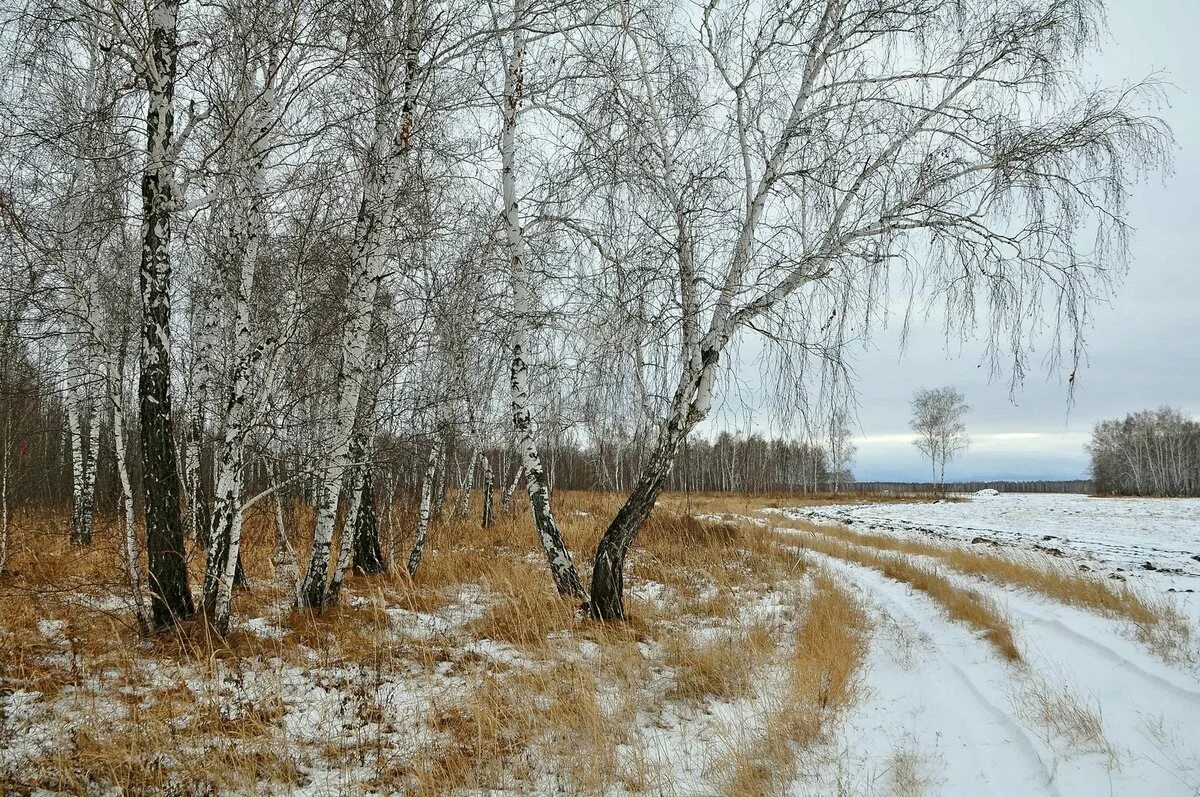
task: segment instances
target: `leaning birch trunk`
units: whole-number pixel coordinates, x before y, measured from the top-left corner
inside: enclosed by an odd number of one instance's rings
[[[483,501],[481,525],[485,529],[493,526],[494,522],[493,502],[494,482],[494,476],[488,458],[481,453],[480,458],[483,471]]]
[[[350,448],[362,387],[366,374],[366,356],[375,300],[384,265],[382,232],[392,228],[392,214],[384,197],[390,195],[394,179],[391,168],[383,183],[363,197],[356,226],[354,269],[341,348],[341,368],[334,416],[331,426],[334,447],[328,456],[318,489],[313,549],[303,585],[301,608],[324,609],[329,600],[327,584],[339,493],[350,462]]]
[[[525,45],[523,0],[515,0],[511,51],[508,55],[502,111],[503,119],[500,142],[502,195],[513,299],[512,355],[510,377],[512,415],[517,447],[521,455],[534,523],[556,587],[561,594],[587,600],[587,595],[551,511],[550,492],[544,468],[534,438],[533,422],[530,409],[528,356],[533,302],[532,277],[526,262],[525,244],[518,205],[516,178],[516,130],[523,89],[523,65]]]
[[[623,601],[625,559],[637,535],[664,488],[682,445],[691,429],[708,414],[718,357],[712,349],[704,351],[701,369],[685,368],[674,398],[670,417],[660,430],[654,451],[644,467],[632,492],[603,535],[597,547],[593,564],[589,610],[593,618],[603,620],[624,620],[626,616]]]
[[[439,460],[439,446],[435,445],[431,448],[426,469],[421,484],[421,498],[419,508],[418,527],[407,564],[407,571],[411,579],[415,576],[421,560],[426,543],[432,514],[435,471]]]
[[[170,329],[171,231],[177,192],[173,159],[173,104],[177,54],[178,0],[160,0],[150,9],[149,67],[145,76],[148,88],[146,162],[142,178],[142,248],[140,268],[141,305],[143,314],[139,408],[141,455],[145,497],[149,576],[154,625],[163,629],[195,614],[188,582],[180,507],[180,488],[172,430],[170,354]]]
[[[406,29],[403,42],[385,41],[381,45],[398,45],[404,60],[402,105],[397,114],[390,97],[394,87],[388,84],[389,75],[376,71],[373,75],[376,94],[375,125],[364,171],[362,194],[355,230],[352,266],[341,345],[339,375],[331,439],[335,441],[317,490],[315,527],[312,553],[302,588],[301,608],[320,610],[329,603],[328,573],[339,496],[349,463],[349,449],[356,426],[362,390],[367,378],[367,351],[376,308],[376,296],[385,271],[385,236],[394,232],[400,182],[407,167],[413,129],[414,100],[417,89],[417,60],[420,44],[413,0],[407,0],[392,7],[391,14],[405,14]]]

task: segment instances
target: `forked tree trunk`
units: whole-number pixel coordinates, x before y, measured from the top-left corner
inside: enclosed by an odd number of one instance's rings
[[[410,577],[415,577],[421,561],[426,543],[433,510],[433,500],[435,473],[439,461],[445,453],[439,451],[440,446],[434,445],[430,451],[426,468],[422,481],[417,530],[407,564],[407,571]]]
[[[203,596],[203,609],[221,633],[228,632],[233,588],[245,579],[240,557],[243,516],[243,493],[245,478],[245,442],[250,429],[254,405],[249,394],[251,374],[270,342],[265,342],[244,355],[236,364],[226,404],[223,438],[216,457],[216,496],[208,535],[210,542],[208,553]],[[239,314],[239,337],[249,334],[248,308],[242,308]]]
[[[283,514],[281,497],[276,493],[274,497],[277,541],[277,552],[274,558],[274,564],[281,581],[289,587],[289,591],[294,601],[299,601],[301,582],[298,558],[288,536]]]
[[[339,600],[346,573],[349,568],[354,545],[354,533],[358,524],[364,498],[362,487],[365,477],[364,468],[360,465],[353,467],[349,491],[349,504],[339,539],[338,555],[326,589],[326,605],[332,605]],[[360,463],[365,455],[362,434],[357,432],[351,448],[351,458]]]
[[[341,368],[332,429],[335,444],[320,483],[316,505],[317,519],[312,553],[303,584],[302,607],[319,610],[330,603],[329,570],[339,496],[346,473],[351,463],[350,451],[362,389],[366,376],[366,360],[376,295],[384,268],[382,235],[394,216],[390,209],[390,200],[382,197],[391,195],[394,178],[390,175],[382,178],[386,185],[366,189],[361,203],[357,222],[353,280],[342,344]]]
[[[494,525],[493,504],[494,480],[493,472],[488,459],[485,455],[481,454],[480,457],[483,470],[483,503],[481,524],[483,528],[490,528]]]
[[[273,373],[273,356],[278,354],[279,332],[266,333],[256,346],[251,309],[259,251],[266,233],[265,204],[266,183],[265,172],[275,120],[274,87],[270,85],[249,87],[248,93],[258,98],[245,108],[246,129],[236,129],[233,138],[244,157],[245,173],[231,180],[231,218],[225,253],[219,261],[218,281],[236,279],[233,368],[220,422],[221,440],[214,460],[215,483],[213,508],[208,535],[210,544],[204,586],[204,611],[221,634],[227,633],[231,620],[233,588],[245,585],[245,575],[240,554],[244,515],[245,447],[257,413],[268,405]]]
[[[177,200],[172,156],[174,83],[178,50],[177,39],[178,0],[161,0],[150,9],[150,56],[153,68],[148,73],[147,159],[142,178],[142,249],[139,275],[143,316],[139,401],[140,435],[153,621],[156,628],[165,628],[193,615],[195,610],[188,583],[180,506],[180,486],[173,439],[170,361],[170,245],[174,206]]]
[[[550,567],[552,578],[560,594],[587,600],[587,595],[551,510],[550,489],[534,437],[534,430],[530,407],[529,368],[528,364],[531,317],[534,310],[533,277],[528,268],[519,208],[516,180],[516,130],[522,97],[525,47],[523,0],[515,0],[512,45],[508,55],[503,102],[503,120],[500,143],[502,196],[513,298],[513,322],[510,379],[512,415],[517,448],[522,458],[526,484],[536,531]]]
[[[481,454],[478,448],[472,448],[461,483],[459,498],[455,514],[458,517],[468,517],[470,501],[474,486],[476,463]]]
[[[512,514],[514,510],[514,496],[523,472],[523,467],[518,461],[512,480],[504,491],[501,506],[501,511],[506,514]]]

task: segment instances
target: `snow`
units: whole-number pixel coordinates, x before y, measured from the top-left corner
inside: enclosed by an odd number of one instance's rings
[[[937,503],[874,503],[809,507],[785,510],[790,516],[837,522],[878,532],[922,535],[967,542],[982,538],[1014,547],[1049,549],[1098,571],[1149,580],[1155,588],[1200,589],[1200,499],[1098,498],[1075,494],[990,494]]]
[[[992,600],[1010,620],[1024,662],[1007,666],[963,624],[950,621],[928,597],[863,566],[806,552],[867,600],[877,625],[862,696],[829,746],[838,764],[803,783],[797,794],[902,792],[916,780],[919,794],[1048,795],[1196,795],[1200,790],[1200,682],[1195,660],[1167,662],[1133,639],[1124,623],[1069,607],[1023,590],[941,570],[951,580]],[[934,503],[839,505],[782,510],[787,516],[848,523],[876,534],[936,537],[953,545],[984,537],[1014,551],[1054,545],[1066,561],[1129,576],[1139,590],[1154,592],[1196,583],[1200,533],[1193,519],[1200,515],[1200,501],[1165,499],[1098,499],[1077,495],[984,494],[966,500]],[[1087,737],[1065,721],[1075,714],[1092,716],[1099,733]],[[1144,560],[1173,572],[1130,570]]]
[[[634,715],[614,754],[645,767],[644,789],[616,783],[605,793],[703,795],[721,792],[723,760],[735,749],[753,749],[787,674],[783,668],[812,584],[802,575],[770,585],[746,584],[732,588],[736,612],[718,618],[677,616],[669,612],[630,650],[588,637],[583,624],[553,631],[541,652],[478,636],[477,623],[499,599],[482,584],[463,584],[436,610],[418,611],[398,605],[379,606],[388,619],[376,633],[393,656],[386,667],[344,659],[336,650],[284,649],[289,634],[273,613],[241,620],[237,627],[273,644],[233,665],[220,659],[202,667],[169,659],[139,658],[126,678],[90,674],[52,697],[22,687],[0,693],[0,776],[22,772],[24,762],[70,747],[66,739],[88,723],[128,721],[126,699],[183,683],[201,704],[217,706],[223,720],[269,715],[303,776],[300,784],[262,784],[262,793],[343,794],[372,779],[372,767],[339,752],[368,746],[399,762],[427,760],[439,746],[438,713],[464,700],[487,678],[581,666],[596,676],[597,702],[605,716]],[[949,618],[932,598],[867,567],[805,550],[802,555],[864,604],[874,627],[857,699],[831,726],[827,738],[803,750],[788,794],[797,797],[832,795],[1150,795],[1170,797],[1200,794],[1200,682],[1196,661],[1167,661],[1135,639],[1124,622],[1056,603],[1032,592],[941,569],[945,577],[990,599],[1012,623],[1022,662],[1009,664],[969,626]],[[1034,549],[1054,548],[1063,555],[1046,561],[1122,576],[1135,588],[1165,597],[1167,589],[1200,588],[1199,500],[1093,499],[1085,496],[984,493],[937,503],[840,505],[764,511],[746,521],[771,526],[781,514],[905,537],[930,537],[967,548],[979,537],[1000,544],[996,551],[1041,557]],[[732,699],[665,699],[678,678],[678,663],[663,654],[667,629],[700,643],[737,645],[740,634],[754,625],[770,629],[780,644],[779,658],[757,671],[754,692]],[[549,795],[571,791],[545,747],[531,752],[529,780],[492,793]],[[670,610],[680,597],[681,584],[631,578],[630,598],[638,604]],[[47,617],[36,624],[47,660],[69,654],[65,622]],[[346,593],[348,611],[370,613],[381,599]],[[1093,718],[1098,731],[1089,737],[1061,721],[1073,715]],[[694,600],[714,599],[722,587],[696,579]],[[636,684],[619,680],[620,661],[638,660]],[[1169,595],[1196,614],[1191,594]],[[204,755],[189,741],[180,755]],[[568,745],[589,742],[564,734]]]

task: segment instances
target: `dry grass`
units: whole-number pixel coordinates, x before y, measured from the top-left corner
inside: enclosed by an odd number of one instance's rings
[[[963,621],[978,630],[1004,658],[1010,661],[1019,661],[1021,656],[1014,640],[1011,624],[994,604],[982,595],[958,586],[928,567],[915,564],[902,556],[888,555],[869,547],[844,541],[821,533],[810,533],[803,537],[799,547],[878,570],[889,578],[906,584],[929,595],[951,618]]]
[[[528,786],[548,763],[568,779],[557,793],[598,794],[619,783],[629,790],[640,790],[648,780],[642,758],[621,755],[617,748],[633,740],[632,725],[635,713],[632,703],[621,703],[615,710],[605,711],[596,697],[599,691],[596,673],[580,665],[561,664],[555,668],[486,678],[462,699],[435,713],[431,725],[438,738],[429,748],[430,756],[413,763],[414,795],[443,795],[458,789],[517,789]]]
[[[912,556],[929,557],[961,573],[1030,590],[1060,603],[1091,611],[1106,617],[1130,621],[1136,630],[1138,639],[1168,661],[1189,658],[1192,641],[1192,630],[1189,622],[1175,607],[1165,602],[1152,602],[1128,586],[1068,569],[1042,555],[1030,554],[1023,559],[1008,555],[987,554],[958,546],[938,545],[921,541],[856,531],[840,526],[807,523],[793,520],[786,523],[787,527],[855,545]]]
[[[673,669],[673,681],[666,695],[673,700],[702,701],[711,698],[731,700],[749,695],[753,692],[755,673],[776,648],[776,640],[770,629],[759,624],[745,628],[741,628],[698,643],[686,632],[668,638],[664,645],[663,661]]]
[[[1085,702],[1067,686],[1061,678],[1054,681],[1042,676],[1029,676],[1016,701],[1016,711],[1030,726],[1039,726],[1045,730],[1043,737],[1049,744],[1059,743],[1075,754],[1099,754],[1108,759],[1110,768],[1116,767],[1118,758],[1116,750],[1106,737],[1102,719],[1098,710]]]
[[[235,630],[223,638],[198,619],[145,643],[138,639],[127,604],[114,524],[98,523],[94,546],[82,552],[66,543],[67,518],[57,513],[29,513],[15,518],[10,573],[0,576],[0,697],[18,691],[35,693],[33,725],[58,729],[43,749],[33,750],[19,774],[0,771],[0,792],[22,793],[39,786],[72,793],[110,789],[132,794],[285,791],[308,784],[309,770],[339,772],[338,791],[401,788],[420,794],[441,794],[458,787],[529,789],[531,780],[553,772],[555,793],[597,794],[617,783],[634,792],[662,786],[636,731],[638,711],[661,717],[666,701],[756,700],[756,672],[778,659],[781,628],[794,626],[802,612],[782,605],[769,626],[742,619],[748,605],[805,577],[803,563],[768,530],[702,523],[660,507],[646,526],[629,564],[629,624],[593,624],[554,592],[524,506],[516,516],[499,516],[495,528],[480,530],[475,511],[468,519],[438,518],[419,575],[349,576],[341,604],[319,615],[291,610],[284,574],[276,571],[273,516],[263,511],[247,517],[243,553],[251,589],[235,595]],[[557,494],[555,512],[582,567],[620,502],[619,495]],[[291,507],[287,519],[301,562],[306,561],[311,509]],[[388,697],[430,680],[442,685],[433,705],[414,705]],[[194,588],[202,581],[203,553],[188,556]],[[397,533],[393,549],[404,555],[408,542]],[[314,736],[295,736],[297,722]],[[412,521],[396,512],[393,523]],[[304,716],[319,709],[319,722]]]
[[[808,613],[797,633],[784,684],[764,722],[763,733],[737,747],[718,768],[729,775],[722,792],[731,797],[754,797],[785,793],[794,773],[797,750],[824,739],[836,714],[854,701],[870,632],[869,621],[860,604],[824,573],[813,578],[814,592],[808,607]]]

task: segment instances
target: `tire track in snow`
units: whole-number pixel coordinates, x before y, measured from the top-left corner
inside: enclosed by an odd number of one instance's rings
[[[1031,623],[1056,630],[1063,636],[1099,655],[1113,666],[1127,673],[1131,673],[1155,688],[1163,690],[1187,701],[1200,711],[1200,691],[1195,690],[1174,682],[1166,676],[1155,673],[1098,639],[1076,629],[1059,617],[1047,617],[1008,602],[1007,607]]]
[[[871,595],[880,611],[895,618],[899,615],[929,641],[933,661],[925,660],[919,666],[924,681],[935,686],[921,696],[927,702],[923,707],[931,713],[966,717],[966,722],[958,722],[951,730],[961,734],[971,760],[979,764],[984,782],[947,783],[948,794],[970,793],[985,787],[998,796],[1016,793],[1059,795],[1052,773],[1039,751],[1040,743],[991,696],[997,691],[972,672],[991,672],[1006,683],[1009,677],[1005,666],[993,657],[983,641],[963,627],[942,616],[928,597],[915,594],[907,587],[870,568],[806,550],[805,555],[826,564],[829,569],[854,583]],[[981,716],[991,718],[990,739],[979,740],[979,731],[989,727],[987,723],[972,724],[971,720]],[[882,693],[889,691],[886,683],[871,682],[872,688]],[[963,701],[976,705],[978,712],[962,712]],[[966,659],[972,673],[958,662],[950,649]]]

